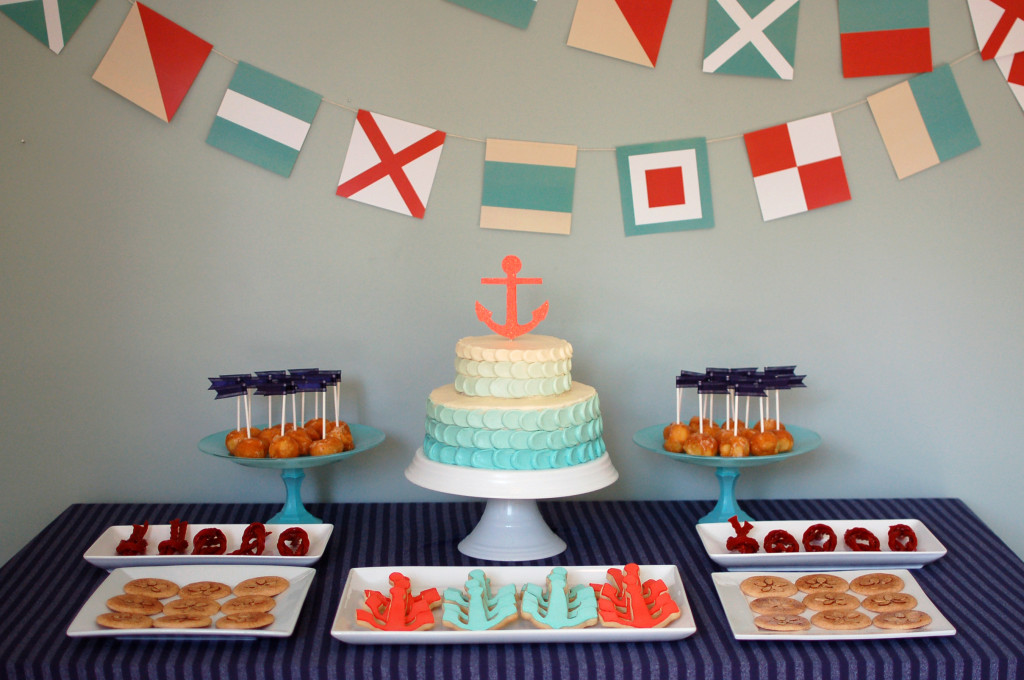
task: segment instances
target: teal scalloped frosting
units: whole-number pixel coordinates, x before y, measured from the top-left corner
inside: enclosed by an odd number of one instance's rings
[[[427,399],[427,418],[440,424],[468,428],[494,430],[504,429],[509,430],[542,431],[553,432],[582,425],[600,416],[599,397],[594,389],[580,383],[575,383],[568,393],[570,399],[560,399],[561,404],[547,406],[540,400],[535,400],[525,408],[510,408],[507,401],[498,406],[491,402],[488,407],[466,397],[451,399],[455,395],[449,390],[438,388]]]
[[[505,361],[495,362],[479,361],[457,357],[455,363],[456,374],[469,377],[492,378],[509,378],[523,380],[530,379],[551,378],[564,375],[569,375],[571,371],[571,359],[539,362],[515,361]]]
[[[510,378],[495,378],[471,377],[463,375],[456,375],[454,384],[457,391],[469,396],[486,397],[494,397],[506,399],[515,399],[529,397],[558,395],[568,391],[572,383],[570,375],[563,375],[550,378],[542,378],[521,380]]]
[[[548,449],[535,450],[529,449],[480,449],[442,444],[429,435],[425,435],[423,448],[424,454],[428,459],[442,463],[468,467],[501,470],[540,470],[562,468],[594,461],[606,452],[606,448],[602,438],[559,450]]]
[[[455,386],[459,392],[470,396],[514,399],[562,394],[571,388],[571,345],[563,339],[547,336],[536,336],[528,334],[513,341],[496,335],[463,338],[456,343]]]

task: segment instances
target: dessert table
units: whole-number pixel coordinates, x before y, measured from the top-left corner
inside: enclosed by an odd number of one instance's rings
[[[147,522],[157,525],[178,517],[194,523],[242,524],[267,518],[277,510],[276,504],[77,504],[69,507],[0,569],[0,676],[11,678],[346,678],[661,678],[1007,678],[1024,677],[1024,563],[959,499],[860,499],[852,500],[744,500],[745,509],[760,520],[803,520],[919,518],[949,550],[944,557],[913,572],[917,581],[957,630],[954,636],[850,641],[736,641],[731,632],[710,575],[720,569],[709,559],[694,527],[714,501],[542,501],[539,505],[550,527],[568,543],[566,553],[526,565],[575,565],[674,564],[679,568],[697,631],[683,640],[639,643],[380,645],[351,645],[331,637],[331,629],[349,568],[409,565],[488,566],[460,553],[456,545],[479,522],[485,503],[310,504],[312,512],[335,527],[290,638],[185,640],[67,637],[66,630],[79,609],[108,573],[81,558],[88,547],[108,526]]]

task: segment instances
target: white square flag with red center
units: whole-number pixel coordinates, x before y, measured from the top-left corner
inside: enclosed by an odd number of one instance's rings
[[[744,138],[763,218],[767,221],[846,201],[851,198],[831,112],[745,134]]]

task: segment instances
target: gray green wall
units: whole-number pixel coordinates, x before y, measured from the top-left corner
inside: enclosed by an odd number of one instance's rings
[[[500,307],[500,293],[479,286],[479,277],[500,275],[500,258],[514,252],[546,285],[523,293],[523,308],[550,300],[551,312],[540,332],[568,338],[575,347],[574,377],[600,390],[609,448],[622,477],[594,498],[709,499],[717,493],[712,473],[636,448],[630,438],[641,427],[669,420],[674,414],[673,376],[682,368],[796,363],[809,386],[784,400],[784,417],[823,435],[820,450],[796,460],[743,473],[737,492],[742,497],[960,496],[1018,552],[1024,554],[1019,477],[1024,318],[1020,179],[1024,149],[1023,114],[994,64],[972,55],[953,69],[983,146],[907,180],[897,181],[864,98],[905,78],[842,79],[834,1],[802,2],[794,82],[781,82],[701,73],[705,0],[676,0],[657,68],[653,70],[565,46],[575,2],[541,0],[528,31],[511,28],[442,0],[296,0],[286,3],[152,0],[150,6],[214,44],[216,49],[322,93],[325,99],[292,176],[286,180],[204,143],[234,65],[213,53],[169,126],[90,79],[130,7],[123,0],[100,0],[61,55],[55,55],[6,18],[0,17],[0,506],[0,560],[7,559],[69,503],[111,501],[281,501],[284,491],[277,473],[244,468],[198,453],[198,439],[234,424],[234,408],[206,391],[209,374],[316,365],[344,370],[343,416],[385,430],[388,441],[372,452],[308,474],[303,489],[307,501],[440,501],[453,499],[409,484],[402,474],[422,436],[424,399],[432,387],[452,381],[455,340],[486,331],[473,316],[474,301]],[[768,223],[762,222],[741,139],[709,144],[716,227],[710,230],[624,239],[613,146],[698,136],[715,140],[850,105],[835,116],[853,201]],[[417,220],[334,196],[355,113],[341,106],[371,110],[449,132],[425,220]],[[571,237],[482,230],[477,227],[485,137],[578,144],[580,151]],[[948,63],[977,48],[965,1],[932,0],[934,62]]]

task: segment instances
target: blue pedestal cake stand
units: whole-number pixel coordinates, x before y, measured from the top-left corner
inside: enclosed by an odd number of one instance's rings
[[[377,446],[384,441],[384,433],[370,426],[349,423],[355,445],[353,450],[325,456],[306,456],[288,459],[268,458],[243,458],[232,456],[225,447],[225,438],[230,430],[212,434],[202,439],[198,445],[199,450],[214,457],[223,458],[240,465],[251,467],[280,470],[286,491],[286,500],[281,510],[267,521],[268,524],[320,524],[322,520],[314,516],[305,509],[301,499],[301,487],[305,474],[305,468],[317,467],[334,463]]]
[[[716,505],[710,513],[699,520],[700,523],[717,522],[727,522],[732,516],[737,516],[740,521],[750,521],[754,519],[739,507],[735,494],[735,486],[741,469],[780,462],[814,450],[821,444],[821,437],[815,432],[787,424],[786,428],[794,438],[794,446],[790,452],[767,456],[730,457],[710,456],[697,456],[666,451],[663,447],[663,430],[669,423],[651,426],[638,431],[633,437],[634,443],[644,448],[691,464],[715,468],[719,484],[719,496]]]

